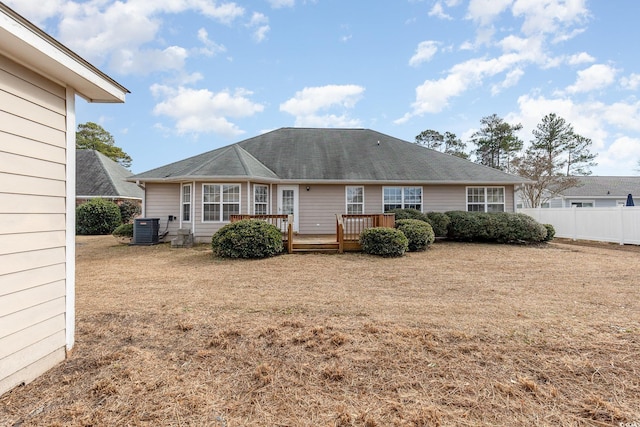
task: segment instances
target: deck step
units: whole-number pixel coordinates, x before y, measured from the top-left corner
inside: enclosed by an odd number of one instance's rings
[[[297,243],[293,242],[293,253],[309,253],[313,252],[320,253],[337,253],[339,250],[339,243]]]

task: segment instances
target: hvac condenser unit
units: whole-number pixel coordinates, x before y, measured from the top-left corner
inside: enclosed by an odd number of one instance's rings
[[[133,245],[150,245],[157,244],[159,240],[158,236],[159,234],[159,218],[138,218],[134,220]]]

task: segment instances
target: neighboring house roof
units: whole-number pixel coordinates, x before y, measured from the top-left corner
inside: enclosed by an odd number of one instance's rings
[[[133,183],[125,180],[133,174],[116,162],[107,157],[98,151],[86,149],[86,150],[76,150],[76,198],[89,198],[98,197],[120,199],[143,199],[143,190]]]
[[[52,80],[64,86],[73,87],[76,92],[90,102],[125,102],[125,93],[130,93],[128,90],[65,46],[0,1],[0,37],[3,54]]]
[[[129,180],[168,182],[208,178],[243,179],[263,179],[268,181],[315,182],[422,182],[452,184],[458,183],[513,184],[529,182],[523,178],[509,174],[371,130],[365,129],[282,128],[271,132],[136,175]]]
[[[575,176],[579,181],[579,185],[559,192],[559,194],[565,197],[618,198],[626,198],[628,194],[640,196],[640,176]]]

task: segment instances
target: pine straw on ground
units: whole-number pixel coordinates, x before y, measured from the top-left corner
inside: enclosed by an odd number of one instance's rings
[[[213,259],[207,247],[172,249],[165,245],[145,247],[119,245],[111,236],[77,238],[77,328],[75,348],[66,361],[33,382],[0,397],[0,420],[4,425],[95,426],[109,425],[200,426],[601,426],[640,422],[640,306],[638,282],[639,252],[553,243],[545,246],[512,246],[439,242],[426,252],[409,254],[399,259],[382,259],[359,254],[329,255],[285,255],[267,260],[247,261]]]

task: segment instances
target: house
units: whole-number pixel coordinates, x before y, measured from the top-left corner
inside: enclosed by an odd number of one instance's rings
[[[87,149],[76,150],[76,204],[81,204],[93,198],[104,198],[119,203],[128,200],[141,205],[144,191],[134,183],[125,180],[134,174],[99,151]]]
[[[628,195],[632,194],[636,199],[640,198],[640,176],[575,176],[578,181],[578,185],[550,195],[548,202],[544,203],[542,207],[546,208],[581,207],[608,207],[625,206]]]
[[[640,176],[581,176],[577,178],[579,182],[577,186],[564,190],[549,200],[549,207],[607,207],[624,206],[626,202],[628,194],[636,196],[640,196]]]
[[[2,3],[0,3],[0,393],[30,381],[65,358],[67,352],[74,345],[75,295],[75,102],[77,94],[90,102],[124,103],[126,89]]]
[[[442,153],[368,129],[338,129],[283,128],[133,176],[128,179],[145,187],[142,216],[160,219],[160,229],[175,237],[178,229],[190,229],[196,241],[205,242],[235,214],[293,214],[294,231],[303,234],[334,234],[336,229],[336,214],[368,214],[381,213],[396,208],[414,208],[424,212],[458,210],[483,211],[514,211],[514,187],[528,180]]]

